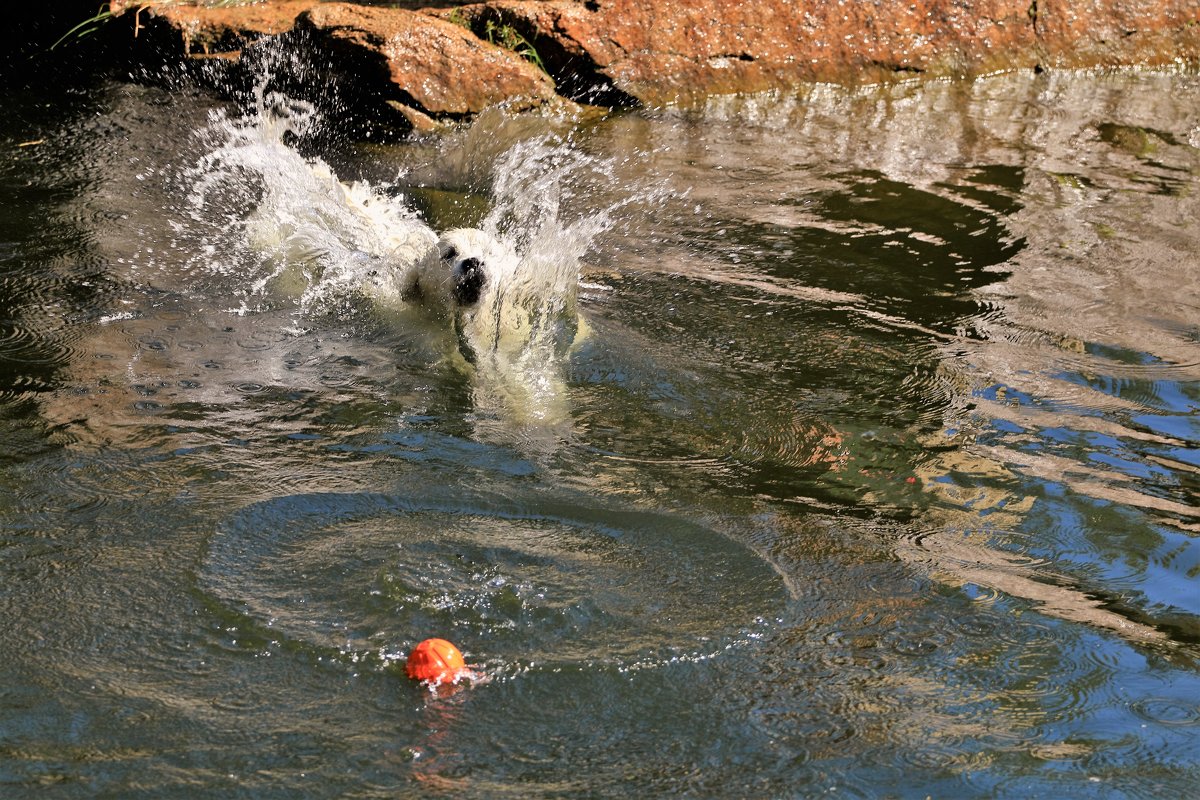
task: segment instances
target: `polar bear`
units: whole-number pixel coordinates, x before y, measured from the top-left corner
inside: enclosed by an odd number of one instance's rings
[[[575,281],[564,282],[536,258],[523,258],[502,239],[480,228],[455,228],[437,235],[430,227],[366,185],[341,183],[322,162],[309,163],[301,191],[264,199],[246,222],[246,238],[252,249],[269,263],[255,291],[270,303],[291,299],[309,310],[328,300],[362,299],[367,305],[386,310],[417,305],[452,330],[465,361],[478,365],[485,360],[564,356],[583,331],[577,314]]]
[[[434,247],[419,260],[407,288],[400,296],[406,300],[416,300],[438,317],[450,320],[466,358],[478,367],[483,360],[528,361],[532,358],[559,359],[573,349],[586,329],[577,313],[575,292],[556,291],[528,261],[521,259],[508,245],[481,229],[460,227],[443,233]]]
[[[482,230],[474,228],[460,228],[445,232],[437,242],[435,250],[426,253],[418,260],[407,296],[417,296],[430,307],[445,314],[477,305],[486,294],[511,281],[517,273],[519,263],[515,253],[496,238]]]
[[[139,197],[139,207],[164,209],[164,220],[114,213],[97,235],[97,252],[112,270],[114,292],[98,319],[77,329],[59,391],[40,393],[43,416],[65,440],[84,447],[157,439],[186,448],[207,441],[209,426],[196,424],[197,414],[214,421],[211,429],[238,440],[253,431],[309,432],[313,416],[274,413],[277,398],[304,397],[337,405],[390,392],[391,407],[455,413],[464,407],[482,435],[528,442],[540,433],[551,448],[572,422],[565,356],[581,323],[574,322],[578,261],[548,245],[509,246],[498,223],[436,232],[391,185],[342,180],[321,158],[307,158],[284,142],[282,132],[263,116],[238,122],[217,116],[200,155],[190,168],[155,167],[168,179],[143,182],[144,174],[122,171],[103,187],[102,199]],[[557,268],[561,280],[545,277]]]
[[[395,317],[397,324],[427,326],[448,364],[470,374],[475,403],[485,413],[542,425],[568,418],[562,363],[586,335],[587,328],[577,310],[577,273],[564,278],[542,254],[521,256],[498,236],[479,228],[455,228],[438,234],[401,205],[366,185],[341,182],[323,162],[314,161],[291,173],[294,179],[285,192],[267,193],[246,221],[246,241],[268,264],[257,291],[269,305],[297,300],[303,311],[319,311],[326,302],[337,310],[348,306]]]

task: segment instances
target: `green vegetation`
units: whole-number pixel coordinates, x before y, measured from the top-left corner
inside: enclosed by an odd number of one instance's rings
[[[489,42],[512,52],[536,66],[542,72],[547,73],[546,68],[534,46],[512,26],[506,23],[498,23],[489,19],[485,25],[484,34]]]
[[[508,50],[531,63],[544,73],[548,72],[534,45],[510,24],[489,19],[484,24],[482,36],[490,43]],[[465,16],[460,8],[455,7],[444,18],[450,22],[473,31],[478,35],[470,19]]]
[[[114,17],[107,4],[103,4],[96,15],[77,24],[51,45],[49,49],[54,50],[65,43],[72,43],[93,34]]]
[[[95,15],[78,23],[52,44],[49,49],[54,50],[61,46],[75,43],[93,34],[114,18],[111,8],[109,3],[103,3]],[[226,7],[249,4],[258,1],[256,0],[203,0],[196,4],[211,7]],[[156,5],[170,5],[175,0],[160,0]],[[132,12],[139,15],[143,9],[139,7]]]

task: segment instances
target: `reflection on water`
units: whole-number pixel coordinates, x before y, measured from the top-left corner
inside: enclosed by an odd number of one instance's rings
[[[488,226],[579,302],[583,336],[516,380],[549,380],[562,413],[550,423],[499,402],[487,371],[453,360],[453,331],[405,306],[382,312],[349,291],[318,307],[270,291],[246,220],[292,222],[312,210],[283,202],[263,209],[263,162],[229,164],[232,110],[190,93],[104,84],[49,108],[17,95],[0,125],[0,591],[0,784],[22,796],[48,783],[71,795],[397,795],[420,789],[438,796],[680,795],[909,797],[1184,796],[1200,779],[1200,555],[1197,493],[1200,387],[1200,83],[1194,74],[1050,75],[712,100],[704,111],[484,119],[455,133],[384,148],[348,145],[312,154],[303,138],[272,141],[280,193],[299,170],[322,164],[421,226]],[[402,677],[406,647],[432,634],[454,639],[488,680],[436,697]],[[350,231],[331,212],[315,230],[355,258],[380,230]],[[221,183],[198,207],[196,185]]]

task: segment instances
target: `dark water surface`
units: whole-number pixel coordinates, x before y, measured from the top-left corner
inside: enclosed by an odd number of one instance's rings
[[[53,99],[8,93],[0,141],[0,797],[364,797],[1189,797],[1200,787],[1200,86],[1196,74],[1050,74],[712,101],[706,110],[482,122],[444,137],[394,146],[329,146],[317,153],[344,179],[362,179],[440,228],[488,218],[520,249],[562,267],[583,251],[580,305],[591,332],[526,395],[453,360],[426,323],[341,301],[312,305],[263,293],[262,263],[241,235],[266,183],[297,184],[285,161],[230,164],[220,102],[192,93],[109,83]],[[482,679],[437,696],[403,677],[407,649],[434,634],[457,642]]]

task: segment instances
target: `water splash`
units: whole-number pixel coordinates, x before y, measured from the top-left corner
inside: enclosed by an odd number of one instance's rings
[[[292,305],[296,330],[309,329],[317,318],[345,319],[365,312],[401,310],[389,318],[398,325],[425,324],[442,331],[444,361],[471,373],[474,402],[480,421],[494,418],[551,427],[568,420],[564,365],[577,343],[589,332],[577,308],[581,261],[626,205],[646,199],[622,188],[613,162],[586,154],[564,133],[529,132],[489,156],[488,212],[478,225],[514,254],[517,266],[504,284],[486,292],[475,308],[453,310],[448,321],[429,314],[421,321],[405,311],[420,304],[406,275],[435,245],[437,233],[409,204],[404,183],[406,169],[397,168],[395,181],[342,181],[326,160],[301,154],[294,143],[311,138],[324,122],[314,104],[269,90],[264,80],[254,90],[247,114],[238,118],[222,110],[211,114],[206,152],[188,172],[187,224],[201,232],[200,260],[190,268],[234,283],[235,310],[243,314]],[[468,181],[479,178],[477,158],[447,151],[468,146],[482,134],[468,128],[465,135],[450,138],[426,158],[473,166]],[[602,183],[612,202],[597,204],[584,187]]]
[[[611,180],[611,165],[574,149],[569,139],[551,134],[517,142],[498,157],[493,168],[490,211],[479,225],[484,231],[511,246],[518,255],[518,266],[511,283],[492,296],[491,306],[481,311],[495,324],[480,326],[481,337],[473,343],[476,369],[489,379],[476,390],[476,404],[485,408],[497,404],[521,408],[526,420],[552,424],[566,420],[565,383],[561,364],[589,330],[577,308],[581,261],[599,235],[612,226],[613,207],[593,209],[572,219],[563,206],[575,194],[574,182],[590,177]]]
[[[382,298],[399,295],[399,288],[388,281],[394,274],[387,264],[432,245],[435,236],[399,196],[366,182],[343,183],[322,158],[306,158],[290,144],[308,134],[322,122],[313,104],[268,91],[263,83],[255,90],[252,114],[234,119],[223,111],[214,112],[207,134],[215,144],[187,174],[193,180],[187,203],[194,223],[217,227],[207,252],[229,254],[206,263],[208,269],[243,279],[239,310],[245,313],[288,300],[296,301],[303,316],[328,309],[332,302],[363,290]]]

